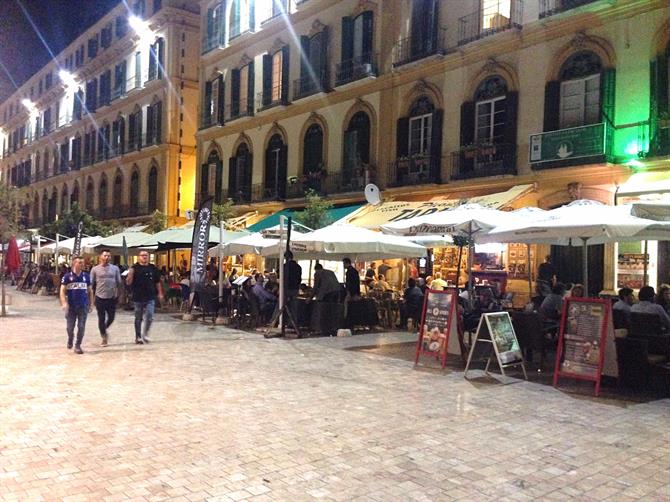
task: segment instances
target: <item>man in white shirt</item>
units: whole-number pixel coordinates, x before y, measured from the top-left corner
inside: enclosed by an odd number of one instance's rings
[[[102,341],[101,344],[103,347],[108,345],[108,329],[114,321],[117,301],[122,283],[120,272],[118,267],[110,263],[111,254],[109,249],[105,249],[100,252],[99,264],[91,269],[91,281],[93,290],[95,294],[95,304],[98,315],[98,325]]]

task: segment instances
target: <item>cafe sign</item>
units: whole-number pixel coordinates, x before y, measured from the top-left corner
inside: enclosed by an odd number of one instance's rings
[[[536,163],[551,162],[603,155],[606,149],[605,123],[590,125],[547,132],[530,136],[530,163]]]

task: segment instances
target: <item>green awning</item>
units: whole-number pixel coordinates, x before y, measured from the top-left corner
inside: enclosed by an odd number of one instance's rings
[[[295,209],[283,209],[261,220],[247,228],[250,232],[259,232],[263,230],[277,226],[280,222],[280,216],[292,217],[301,210]],[[329,219],[329,224],[333,223],[347,216],[363,206],[359,204],[333,208],[328,211]]]

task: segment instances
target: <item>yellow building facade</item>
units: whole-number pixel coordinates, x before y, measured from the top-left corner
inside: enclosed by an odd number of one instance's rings
[[[1,145],[0,175],[4,181],[21,188],[26,197],[25,224],[36,227],[67,212],[75,202],[102,220],[116,219],[128,222],[146,220],[155,209],[165,213],[171,222],[183,220],[185,210],[193,207],[194,200],[196,111],[198,98],[199,6],[197,2],[176,0],[138,0],[120,4],[84,32],[48,64],[21,86],[0,108],[0,141]]]

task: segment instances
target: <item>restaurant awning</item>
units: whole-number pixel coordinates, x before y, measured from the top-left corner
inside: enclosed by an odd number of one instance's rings
[[[521,197],[534,189],[534,185],[530,184],[516,185],[506,191],[480,196],[476,196],[465,199],[454,198],[448,199],[435,199],[427,201],[394,201],[384,202],[376,206],[368,205],[367,210],[362,210],[348,220],[348,224],[366,228],[380,228],[382,225],[432,213],[452,207],[464,204],[477,204],[494,209],[505,209]]]
[[[293,217],[296,213],[302,211],[297,209],[283,209],[267,217],[248,227],[249,232],[258,232],[279,225],[280,221],[280,216]],[[334,208],[330,209],[328,213],[330,219],[329,224],[335,223],[355,211],[361,208],[363,206],[359,204]]]
[[[639,172],[634,174],[624,183],[620,186],[616,194],[618,201],[626,202],[625,198],[633,198],[640,196],[654,194],[670,194],[670,171],[665,170],[663,171],[657,171]]]

